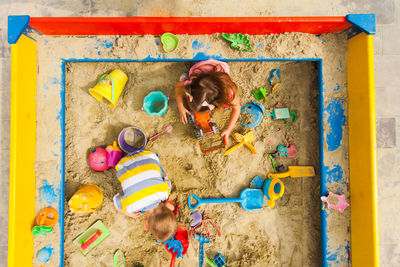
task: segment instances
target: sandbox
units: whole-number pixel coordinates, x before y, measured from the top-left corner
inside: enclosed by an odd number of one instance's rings
[[[299,121],[309,116],[313,122],[308,127],[317,128],[319,152],[315,145],[299,145],[303,151],[308,147],[309,151],[297,160],[299,165],[313,164],[319,175],[311,179],[320,179],[320,191],[305,178],[299,183],[288,181],[287,199],[282,198],[273,210],[267,208],[247,214],[243,210],[235,219],[254,230],[252,221],[265,221],[265,227],[273,223],[279,223],[278,215],[282,210],[297,206],[306,193],[310,201],[305,204],[313,206],[310,221],[301,221],[320,231],[320,236],[308,232],[302,241],[306,248],[309,239],[321,244],[321,250],[312,248],[310,254],[291,248],[290,260],[284,261],[273,253],[285,249],[290,242],[275,243],[283,247],[274,247],[274,240],[265,230],[258,233],[258,238],[249,235],[247,239],[228,237],[215,238],[213,254],[224,248],[231,257],[231,267],[246,264],[257,266],[267,263],[273,265],[295,265],[300,261],[305,265],[378,265],[379,260],[377,231],[374,108],[373,94],[372,35],[374,31],[373,15],[350,15],[346,17],[310,18],[101,18],[85,19],[10,17],[9,42],[18,41],[12,48],[12,108],[9,255],[9,266],[39,266],[34,257],[38,248],[51,243],[55,251],[48,266],[76,266],[83,263],[90,264],[90,258],[74,258],[66,243],[74,237],[64,231],[76,226],[78,235],[96,218],[64,216],[64,202],[85,179],[68,182],[76,166],[83,166],[87,150],[91,147],[110,143],[119,129],[129,124],[143,127],[150,136],[160,130],[165,122],[162,117],[154,118],[152,126],[139,125],[144,118],[139,104],[145,93],[146,88],[125,94],[120,101],[122,107],[128,105],[137,115],[125,120],[116,121],[106,117],[107,108],[89,97],[86,91],[102,73],[125,64],[165,64],[167,72],[158,66],[161,77],[153,77],[151,91],[158,88],[171,94],[176,77],[166,80],[167,73],[185,70],[185,63],[213,58],[231,62],[232,71],[245,74],[235,80],[241,90],[241,105],[253,100],[250,92],[260,85],[243,82],[252,79],[254,75],[264,76],[272,68],[281,68],[287,77],[299,68],[315,79],[304,83],[314,84],[315,94],[307,99],[313,103],[295,104],[304,89],[291,96],[289,87],[282,87],[282,93],[287,91],[286,104],[301,113]],[[231,170],[240,177],[236,180],[224,181],[223,176],[232,177],[232,173],[217,165],[226,162],[217,152],[204,156],[198,150],[196,142],[190,139],[191,129],[178,124],[176,107],[171,100],[167,116],[175,128],[174,134],[187,139],[173,161],[192,154],[197,160],[206,162],[222,179],[215,178],[213,194],[204,192],[201,177],[208,175],[207,171],[197,174],[199,181],[176,182],[186,193],[172,194],[171,198],[186,206],[185,199],[189,193],[229,197],[237,195],[255,175],[265,176],[270,167],[265,159],[263,165],[243,163],[239,170]],[[35,238],[35,250],[30,232],[36,213],[47,204],[36,197],[44,179],[56,187],[59,199],[53,206],[59,210],[60,219],[51,237]],[[85,127],[105,119],[108,125],[76,150],[76,161],[82,165],[69,165],[68,118],[68,105],[83,108],[78,114],[87,115],[88,125],[80,124],[83,136]],[[251,53],[234,51],[218,35],[222,32],[240,32],[248,34],[255,51]],[[329,191],[345,194],[351,205],[343,214],[323,208],[318,196],[326,196]],[[144,253],[154,261],[142,261],[138,258],[129,258],[131,264],[167,264],[169,256],[156,242]],[[163,54],[158,35],[167,31],[178,34],[181,41],[178,49],[170,54]],[[275,129],[286,127],[263,122],[256,147],[261,150],[271,150],[261,140],[273,138]],[[258,258],[268,260],[262,263],[251,257],[252,250],[235,253],[228,252],[235,249],[235,238],[244,246],[254,247],[261,242],[266,254],[257,254]],[[186,267],[195,264],[198,251],[198,243],[192,240],[190,253],[179,263]],[[180,169],[171,168],[170,172],[177,176],[183,171],[189,177],[199,170],[183,162]],[[159,143],[155,142],[152,148],[161,154],[164,147],[182,145],[165,137]],[[80,64],[88,64],[78,74],[90,69],[84,76],[71,78],[69,71]],[[125,242],[124,234],[131,235],[120,228],[114,230],[114,237],[120,235],[120,242]],[[103,264],[111,264],[112,251],[98,260]],[[83,98],[70,98],[70,84],[78,88],[77,95]],[[321,206],[321,223],[315,222],[315,208]],[[106,192],[103,206],[109,206],[113,191]],[[231,204],[225,214],[238,214],[239,208]],[[249,157],[248,151],[238,151],[232,158]],[[142,231],[140,221],[131,226],[135,232]],[[189,212],[185,206],[180,221],[182,225]],[[280,99],[276,98],[263,103],[269,108]],[[131,77],[133,81],[145,77],[136,66],[139,76]],[[222,112],[216,119],[222,126],[224,116]],[[229,223],[217,220],[229,232]],[[309,105],[308,111],[301,112],[299,106]],[[292,87],[301,88],[301,82],[293,82]],[[140,233],[150,243],[151,236]],[[16,247],[24,243],[23,253]],[[314,120],[308,112],[318,113]],[[303,129],[306,124],[299,124],[297,130]],[[300,72],[292,77],[302,79]],[[87,222],[79,227],[78,220]],[[217,212],[212,205],[210,214]],[[320,251],[322,258],[314,259]],[[227,248],[226,243],[231,243],[232,248]],[[302,189],[294,193],[302,183]],[[312,134],[307,137],[316,141]],[[253,79],[259,83],[263,78]],[[112,179],[111,171],[106,176]],[[290,133],[288,139],[295,138]]]

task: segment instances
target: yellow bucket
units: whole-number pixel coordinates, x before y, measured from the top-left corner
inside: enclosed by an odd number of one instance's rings
[[[109,107],[114,108],[116,107],[116,103],[123,90],[128,78],[127,76],[122,70],[116,69],[109,74],[105,74],[100,78],[95,87],[91,88],[89,92],[92,96],[100,102],[103,103],[104,98],[105,98]]]

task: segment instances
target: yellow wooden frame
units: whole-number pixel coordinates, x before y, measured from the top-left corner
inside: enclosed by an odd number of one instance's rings
[[[361,33],[349,40],[348,45],[347,73],[348,77],[348,116],[349,138],[349,160],[350,182],[351,216],[351,258],[352,266],[358,267],[375,266],[380,266],[379,251],[377,185],[376,154],[375,100],[373,46],[373,36],[363,33]]]
[[[13,267],[32,266],[33,248],[33,237],[31,233],[35,216],[35,172],[34,168],[36,148],[36,103],[37,53],[36,42],[23,34],[16,44],[11,44],[11,115],[10,138],[10,180],[9,203],[9,222],[8,265]]]

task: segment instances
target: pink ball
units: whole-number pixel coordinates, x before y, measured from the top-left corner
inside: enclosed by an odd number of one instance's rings
[[[100,147],[99,147],[92,150],[89,156],[88,162],[90,167],[96,171],[104,171],[110,168],[108,164],[108,154],[106,150]]]

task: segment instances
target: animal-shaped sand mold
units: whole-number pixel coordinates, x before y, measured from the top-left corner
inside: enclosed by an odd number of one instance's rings
[[[88,214],[94,212],[102,203],[103,199],[103,195],[101,191],[97,185],[91,184],[87,184],[89,185],[84,185],[79,188],[71,198],[68,203],[70,210],[74,213]]]
[[[329,194],[327,197],[323,196],[321,197],[321,201],[324,201],[322,202],[327,203],[328,209],[333,209],[338,210],[342,213],[349,205],[346,200],[346,199],[345,195],[339,195],[332,192],[329,192]]]

